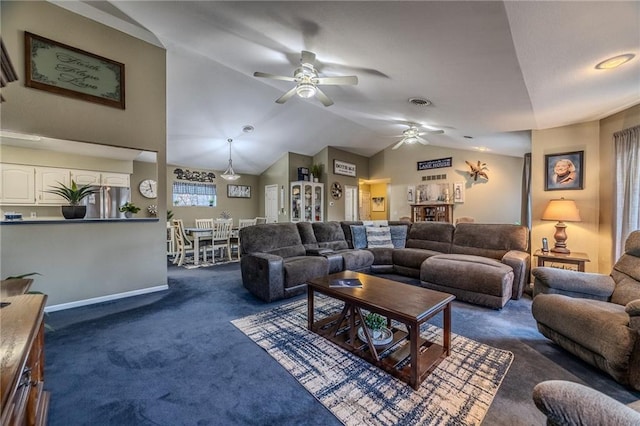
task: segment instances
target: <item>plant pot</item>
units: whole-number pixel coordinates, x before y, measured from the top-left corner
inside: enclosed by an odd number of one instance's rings
[[[86,206],[62,206],[62,213],[65,219],[83,219],[86,214]]]
[[[316,184],[317,183],[319,182],[319,178],[314,177],[313,180]]]
[[[133,217],[133,213],[131,212],[126,212],[124,213],[126,218],[131,218]]]

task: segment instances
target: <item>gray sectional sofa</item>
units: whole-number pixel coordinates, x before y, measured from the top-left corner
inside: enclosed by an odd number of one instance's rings
[[[241,251],[241,268],[244,286],[257,297],[268,302],[303,293],[307,279],[325,274],[346,270],[377,273],[392,273],[419,278],[422,286],[454,294],[458,299],[499,309],[510,299],[520,299],[529,275],[530,265],[528,250],[528,228],[515,225],[461,224],[457,226],[439,222],[421,222],[389,221],[385,227],[374,229],[359,222],[339,222],[263,224],[240,229]]]

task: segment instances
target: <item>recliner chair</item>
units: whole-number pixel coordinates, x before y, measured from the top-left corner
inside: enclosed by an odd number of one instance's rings
[[[625,252],[615,264],[610,275],[578,272],[547,267],[537,267],[532,272],[535,278],[532,312],[540,332],[563,348],[596,367],[606,372],[619,382],[640,391],[640,303],[640,229],[631,233],[625,243]]]

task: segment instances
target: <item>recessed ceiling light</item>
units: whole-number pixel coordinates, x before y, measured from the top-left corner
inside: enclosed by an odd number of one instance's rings
[[[635,54],[627,53],[610,58],[603,61],[599,63],[594,67],[597,69],[613,69],[618,67],[628,62],[635,57]]]
[[[419,106],[428,106],[432,105],[432,102],[430,100],[422,98],[415,97],[413,98],[409,98],[408,102],[414,105]]]
[[[475,150],[480,151],[482,152],[489,151],[490,151],[490,149],[484,146],[476,146],[472,148]]]

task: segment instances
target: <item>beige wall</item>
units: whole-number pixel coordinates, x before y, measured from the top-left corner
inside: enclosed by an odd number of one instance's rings
[[[598,272],[599,244],[598,238],[599,232],[599,212],[600,204],[599,193],[601,173],[599,155],[599,124],[597,121],[532,132],[532,251],[541,247],[541,237],[548,237],[551,248],[554,243],[555,221],[544,221],[540,219],[549,200],[562,198],[575,200],[579,210],[582,222],[567,222],[566,232],[568,236],[567,246],[571,251],[588,253],[591,262],[586,264],[586,271]],[[544,191],[545,155],[575,151],[584,151],[584,190],[566,190]]]
[[[165,165],[166,161],[166,51],[46,2],[4,2],[0,4],[2,37],[20,79],[4,88],[2,92],[7,101],[2,104],[1,117],[2,128],[21,133],[35,134],[59,139],[89,142],[158,152],[158,181],[161,188],[166,185]],[[121,293],[145,291],[166,285],[166,226],[164,221],[166,194],[160,193],[157,202],[162,207],[161,220],[155,222],[7,225],[0,226],[2,276],[37,271],[43,275],[36,278],[34,289],[49,294],[48,305],[64,304]],[[125,64],[126,86],[126,109],[122,110],[30,88],[24,86],[24,30]]]
[[[230,184],[251,186],[251,198],[227,198],[227,186],[229,183],[220,177],[221,171],[199,169],[195,170],[190,168],[190,170],[202,172],[213,172],[216,176],[215,182],[217,193],[217,205],[213,207],[177,206],[172,206],[172,183],[176,181],[174,171],[176,166],[169,166],[167,169],[167,181],[166,194],[168,202],[167,206],[174,214],[174,219],[182,219],[186,227],[191,227],[195,226],[195,219],[204,218],[221,218],[222,211],[230,213],[236,226],[239,219],[259,217],[258,211],[259,201],[259,180],[258,176],[242,174],[241,178]]]
[[[454,219],[463,216],[469,216],[482,223],[519,223],[520,219],[521,181],[522,177],[523,159],[519,158],[474,151],[457,150],[431,146],[411,145],[394,150],[387,148],[370,159],[370,180],[388,179],[390,183],[387,194],[387,217],[392,220],[396,220],[403,216],[411,216],[409,204],[407,200],[407,186],[431,183],[446,183],[452,186],[454,182],[465,182],[465,203],[455,203],[453,213]],[[431,170],[417,171],[417,162],[443,158],[452,157],[452,167]],[[481,179],[474,181],[468,174],[469,168],[464,160],[477,164],[478,160],[487,164],[489,180]],[[422,181],[423,176],[444,174],[448,177],[444,180]]]

